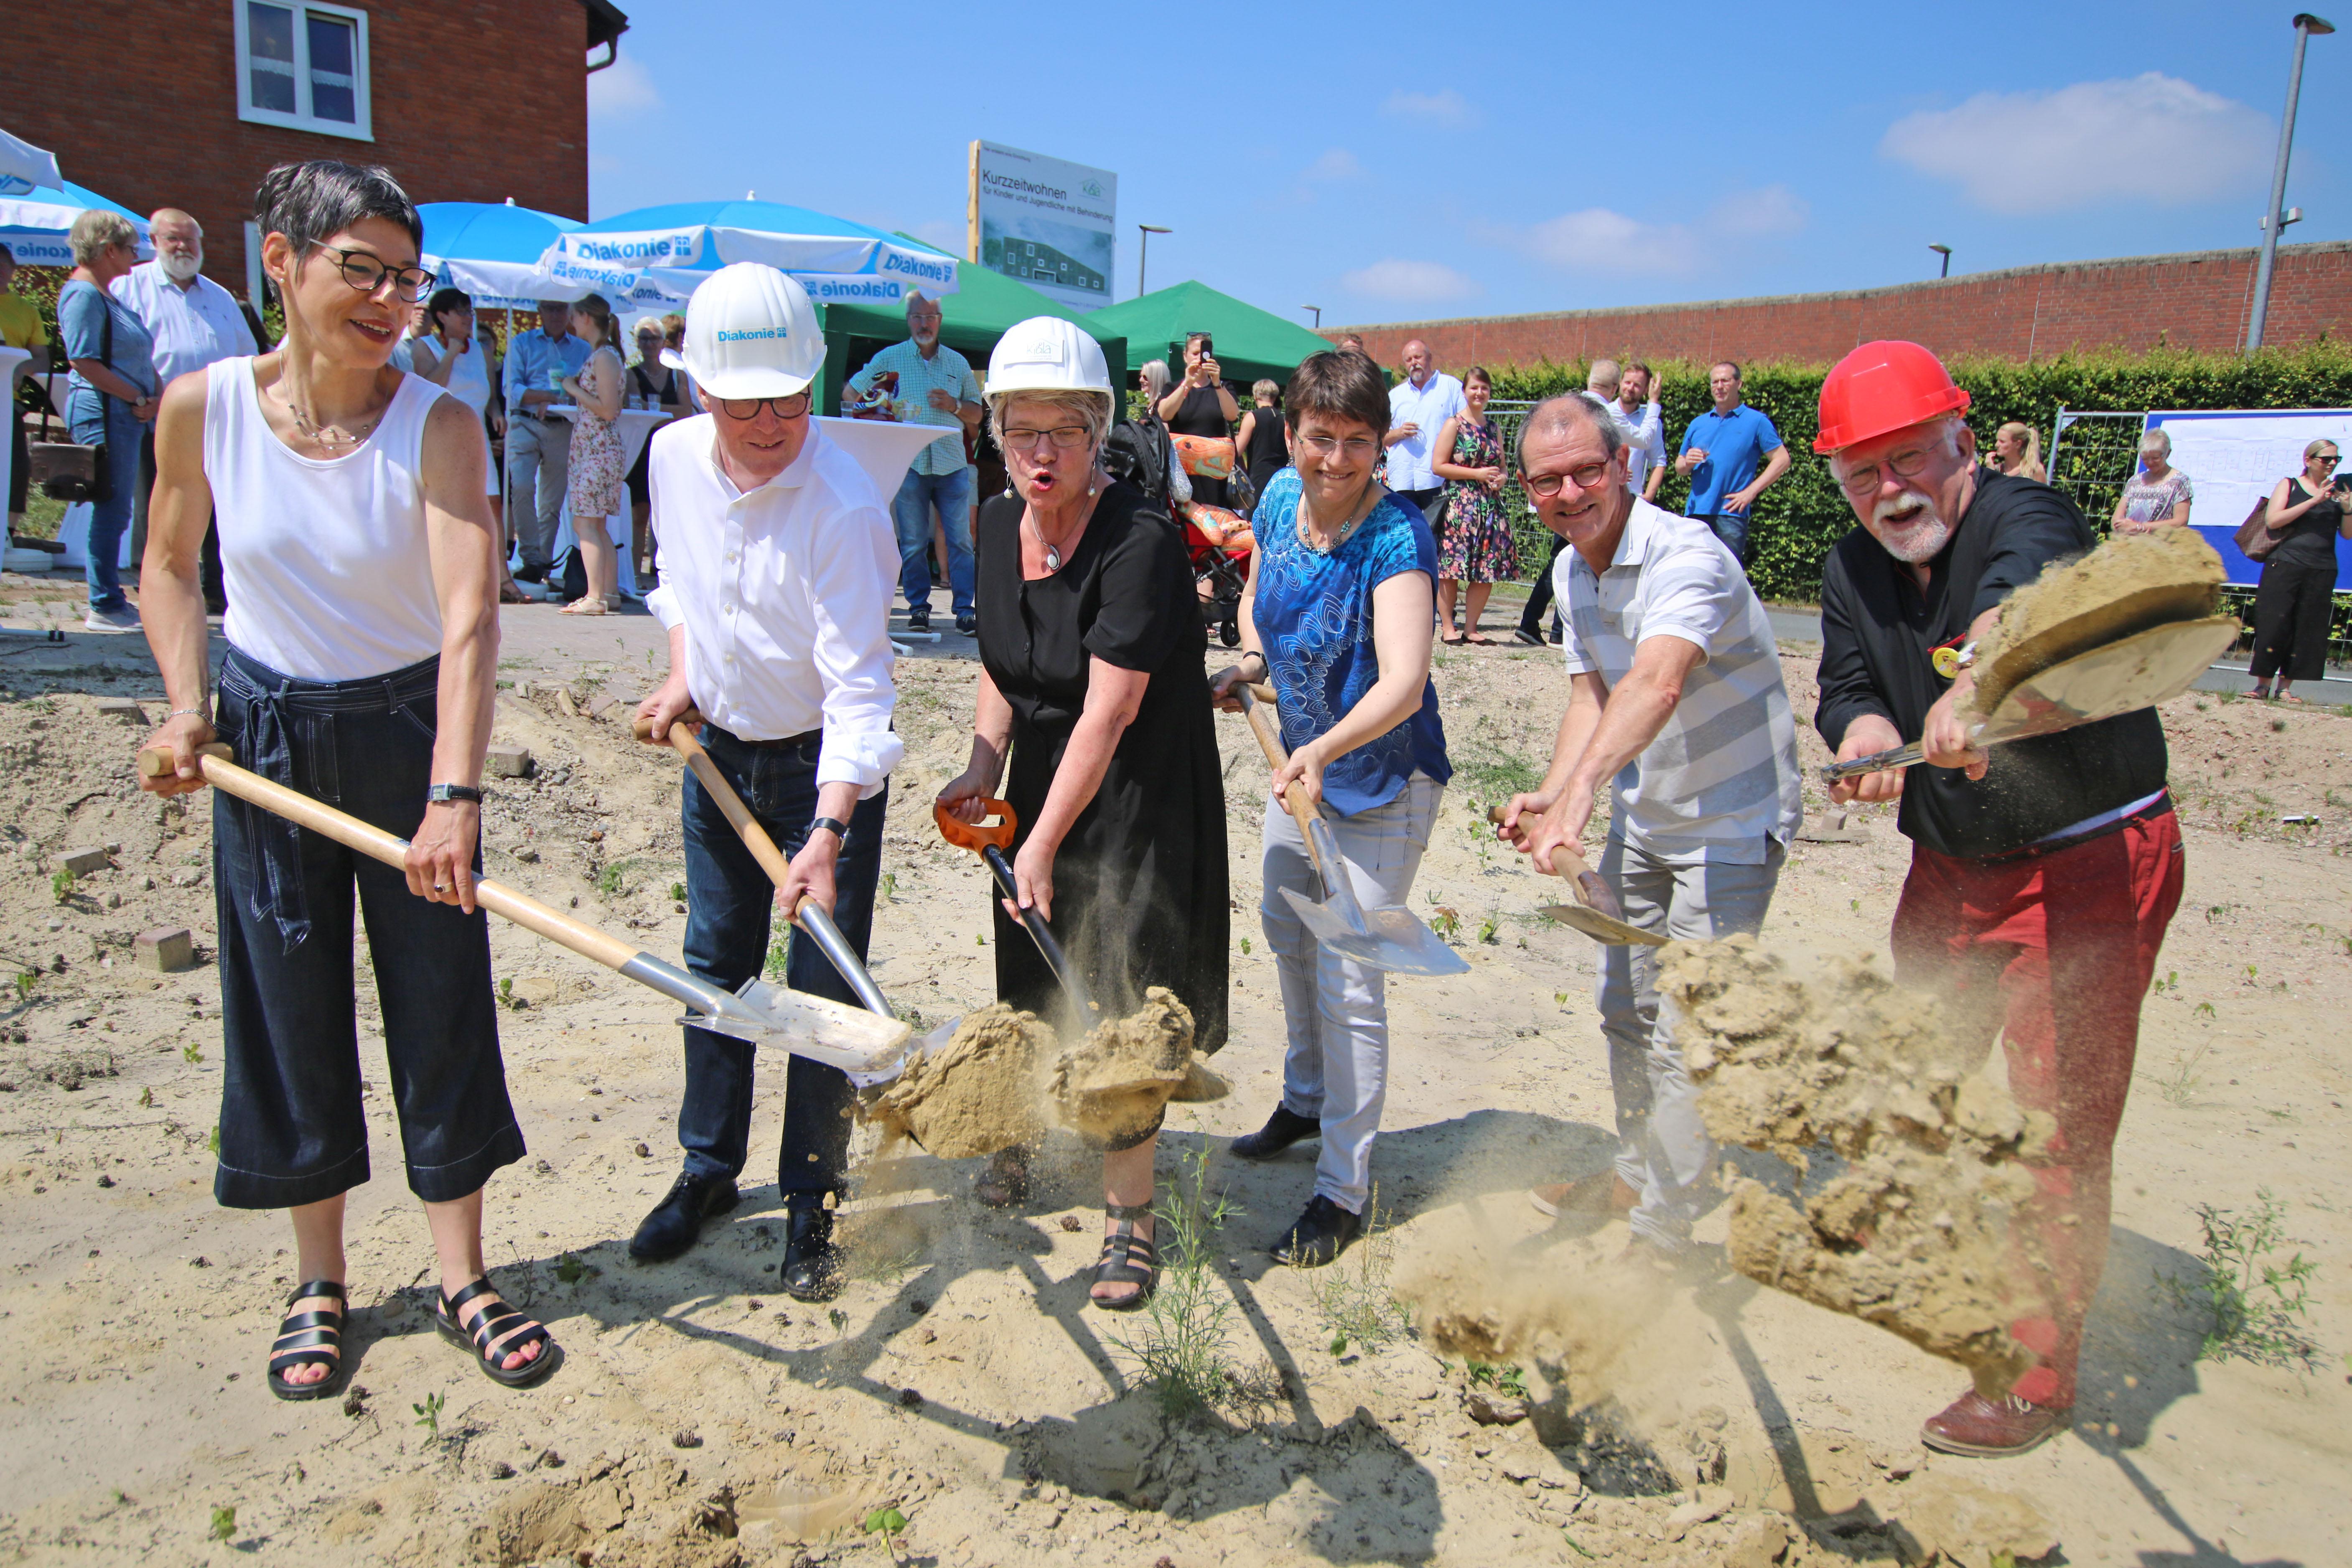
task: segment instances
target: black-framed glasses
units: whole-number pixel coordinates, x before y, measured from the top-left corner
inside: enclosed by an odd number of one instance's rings
[[[772,409],[779,418],[790,420],[807,415],[811,406],[811,393],[804,391],[786,396],[757,398],[717,398],[709,400],[730,418],[739,421],[749,421],[756,417],[763,406]]]
[[[1093,436],[1087,426],[1076,425],[1041,429],[1032,428],[1006,428],[1002,433],[1002,440],[1006,448],[1026,452],[1036,450],[1041,442],[1050,440],[1052,446],[1057,450],[1075,450],[1088,445]]]
[[[427,299],[436,284],[436,274],[417,267],[391,268],[371,253],[321,246],[321,252],[334,258],[345,282],[362,293],[374,293],[389,277],[395,284],[394,299],[415,304]]]
[[[1580,491],[1594,489],[1608,481],[1612,468],[1609,461],[1582,465],[1563,474],[1550,474],[1526,477],[1524,481],[1527,490],[1543,499],[1553,499],[1560,494],[1566,481],[1572,481]]]
[[[1891,454],[1880,463],[1848,468],[1838,481],[1848,494],[1864,498],[1879,489],[1888,473],[1902,479],[1915,478],[1926,469],[1933,455],[1931,448],[1921,447]]]

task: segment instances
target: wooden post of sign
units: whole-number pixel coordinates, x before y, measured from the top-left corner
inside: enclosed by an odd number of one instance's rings
[[[979,186],[982,142],[974,140],[969,145],[967,222],[968,259],[976,264],[981,261],[981,226],[979,199]]]

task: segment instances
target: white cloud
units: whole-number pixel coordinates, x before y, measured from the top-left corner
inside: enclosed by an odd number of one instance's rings
[[[1327,151],[1303,171],[1301,179],[1313,182],[1328,182],[1360,178],[1365,172],[1357,157],[1346,149],[1335,148]]]
[[[2272,152],[2275,129],[2265,114],[2157,71],[2127,79],[2084,82],[2049,92],[1981,93],[1951,109],[1914,113],[1892,124],[1880,143],[1881,155],[1927,174],[1957,182],[1976,205],[2004,214],[2048,213],[2107,202],[2141,199],[2173,205],[2237,192],[2256,202],[2261,174]]]
[[[1801,231],[1809,216],[1809,205],[1785,184],[1775,184],[1751,191],[1737,193],[1715,204],[1706,216],[1706,227],[1713,233],[1748,238],[1778,238]]]
[[[1391,92],[1381,107],[1384,113],[1453,129],[1466,128],[1479,123],[1482,117],[1458,91],[1449,88],[1432,93],[1419,93],[1401,89]]]
[[[1646,222],[1604,207],[1587,208],[1544,221],[1526,230],[1499,236],[1544,261],[1568,270],[1618,274],[1683,273],[1694,270],[1707,255],[1735,242],[1782,238],[1802,230],[1809,216],[1807,205],[1786,186],[1777,184],[1729,195],[1714,204],[1697,224]]]
[[[1342,275],[1340,284],[1351,293],[1383,300],[1422,302],[1444,302],[1473,298],[1485,292],[1481,284],[1449,266],[1434,262],[1388,258]]]
[[[588,75],[588,100],[591,120],[611,122],[633,120],[659,110],[664,102],[648,71],[632,56],[624,53],[610,68]]]

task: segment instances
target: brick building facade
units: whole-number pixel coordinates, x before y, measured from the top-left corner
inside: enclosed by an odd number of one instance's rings
[[[2258,253],[2251,248],[2043,265],[1871,289],[1658,306],[1322,329],[1327,339],[1354,330],[1381,363],[1399,363],[1404,342],[1422,338],[1443,367],[1577,363],[1602,355],[1703,363],[1717,360],[1830,363],[1860,342],[1886,337],[1919,342],[1941,354],[2035,361],[2071,350],[2179,348],[2230,353],[2242,346]],[[2352,331],[2352,241],[2280,247],[2264,336],[2270,345],[2287,346]]]
[[[188,209],[205,227],[207,274],[241,297],[248,290],[246,228],[259,176],[278,162],[328,157],[386,165],[417,201],[502,201],[584,218],[588,205],[586,72],[614,58],[628,19],[608,0],[10,0],[0,84],[10,132],[55,153],[67,178],[143,215],[166,205]]]

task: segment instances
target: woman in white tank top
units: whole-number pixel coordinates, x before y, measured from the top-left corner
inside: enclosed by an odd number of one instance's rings
[[[431,330],[413,342],[412,361],[415,374],[448,392],[473,410],[483,433],[487,458],[489,427],[484,415],[492,395],[486,354],[476,337],[476,318],[469,295],[453,287],[436,289],[427,303],[426,316]],[[486,493],[494,496],[499,493],[497,464],[486,462]]]
[[[417,267],[422,224],[405,194],[385,171],[322,161],[271,169],[257,195],[263,266],[285,302],[288,333],[276,353],[222,361],[173,382],[162,405],[142,598],[147,628],[172,710],[151,742],[173,752],[178,773],[147,785],[165,795],[202,787],[194,752],[219,731],[243,765],[411,840],[404,875],[234,798],[215,796],[215,874],[226,1058],[215,1196],[226,1207],[290,1209],[299,1279],[268,1366],[271,1392],[286,1400],[329,1397],[344,1381],[344,1194],[370,1174],[349,945],[355,909],[373,953],[408,1183],[424,1203],[442,1281],[436,1323],[494,1380],[512,1386],[544,1376],[557,1361],[547,1331],[503,1302],[484,1270],[480,1237],[484,1184],[524,1153],[498,1049],[486,918],[474,905],[482,763],[493,711],[499,547],[477,415],[425,381],[387,366],[412,302],[431,279]],[[213,517],[232,597],[217,698],[210,689],[197,552]]]

